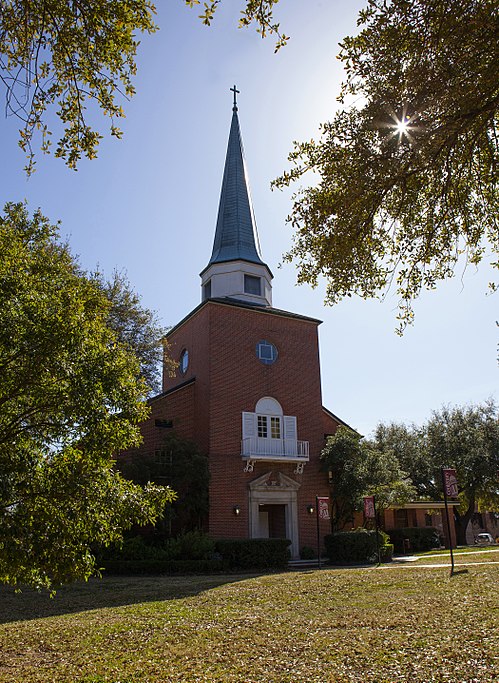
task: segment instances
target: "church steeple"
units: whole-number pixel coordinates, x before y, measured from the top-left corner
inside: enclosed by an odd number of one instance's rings
[[[201,274],[203,293],[203,299],[214,297],[229,297],[264,305],[271,305],[271,272],[261,257],[257,229],[252,206],[238,117],[236,96],[238,92],[235,86],[231,90],[234,94],[233,110],[214,241],[211,257],[208,264]]]

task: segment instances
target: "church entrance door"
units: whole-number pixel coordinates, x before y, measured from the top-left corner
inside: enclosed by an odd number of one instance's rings
[[[259,504],[259,515],[260,537],[263,538],[287,538],[286,530],[287,526],[286,522],[287,512],[287,506],[280,504]]]
[[[293,559],[299,557],[299,540],[297,494],[301,484],[278,472],[270,472],[249,483],[250,538],[285,538],[291,541],[290,551]]]

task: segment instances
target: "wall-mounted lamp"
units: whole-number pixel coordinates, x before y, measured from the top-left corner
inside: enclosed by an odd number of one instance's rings
[[[315,510],[315,509],[313,505],[308,505],[306,509],[309,514],[313,514]]]
[[[241,509],[239,505],[235,505],[233,508],[233,511],[236,516],[240,515]]]

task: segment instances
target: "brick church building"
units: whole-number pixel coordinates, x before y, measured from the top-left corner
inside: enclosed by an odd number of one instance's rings
[[[151,416],[142,426],[144,441],[140,450],[145,455],[160,451],[167,426],[179,436],[195,442],[208,459],[210,477],[209,490],[209,512],[205,528],[212,538],[251,538],[274,537],[291,539],[291,556],[297,559],[303,546],[316,547],[315,497],[329,495],[328,475],[321,470],[319,457],[327,435],[333,434],[343,422],[322,405],[318,341],[318,320],[296,313],[277,309],[272,306],[272,272],[261,256],[247,178],[234,89],[234,104],[212,254],[201,275],[201,303],[168,332],[168,354],[179,363],[175,377],[164,372],[162,393],[150,400]],[[330,521],[321,521],[320,537],[330,532]]]

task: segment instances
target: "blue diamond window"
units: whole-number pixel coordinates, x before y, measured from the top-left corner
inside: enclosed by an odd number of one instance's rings
[[[278,354],[277,349],[274,344],[264,340],[258,342],[256,349],[256,354],[258,359],[263,363],[268,365],[272,364],[277,360]]]

